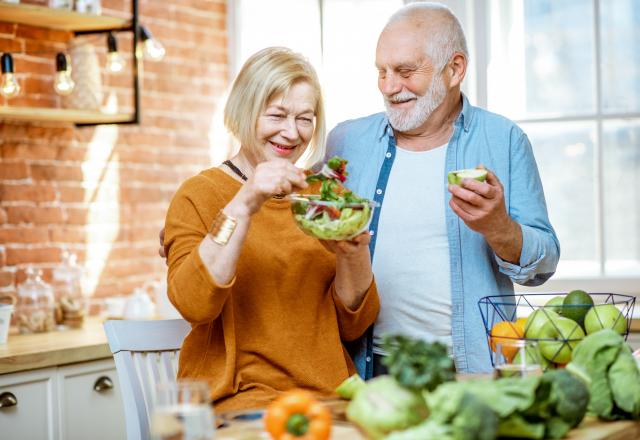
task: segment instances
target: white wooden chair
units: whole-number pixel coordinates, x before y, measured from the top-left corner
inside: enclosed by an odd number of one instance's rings
[[[183,319],[169,320],[138,321],[122,320],[110,320],[103,323],[111,351],[113,354],[119,379],[124,406],[127,436],[127,440],[146,440],[150,439],[149,420],[155,398],[155,385],[160,382],[176,382],[179,353],[183,340],[192,327]]]

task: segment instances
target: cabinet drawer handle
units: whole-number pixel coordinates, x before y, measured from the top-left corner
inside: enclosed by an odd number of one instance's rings
[[[103,392],[108,390],[113,389],[114,386],[112,380],[107,376],[102,376],[98,378],[94,384],[93,389],[97,392]]]
[[[0,395],[0,408],[6,408],[10,407],[17,406],[18,402],[17,398],[16,397],[13,393],[9,392],[5,392],[1,394]]]

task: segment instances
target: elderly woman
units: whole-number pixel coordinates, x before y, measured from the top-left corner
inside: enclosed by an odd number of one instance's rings
[[[186,181],[173,198],[166,218],[164,243],[167,250],[169,298],[193,328],[182,346],[178,377],[208,380],[212,390],[212,398],[218,409],[225,410],[263,406],[283,391],[296,387],[306,388],[320,395],[330,395],[340,382],[356,371],[343,343],[360,337],[375,320],[380,306],[372,275],[367,233],[343,242],[321,242],[302,233],[294,224],[286,194],[306,188],[305,173],[295,163],[311,164],[324,156],[325,123],[322,97],[316,72],[307,60],[285,48],[268,48],[255,54],[246,62],[235,81],[225,108],[225,125],[241,144],[238,154],[218,167],[206,170]]]

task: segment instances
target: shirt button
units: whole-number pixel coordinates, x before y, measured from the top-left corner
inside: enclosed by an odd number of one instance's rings
[[[390,152],[387,152],[385,156],[387,157],[385,158],[390,158],[392,156]]]
[[[380,189],[376,189],[376,194],[378,195],[382,194],[382,190]]]
[[[370,230],[369,233],[372,237],[373,236],[375,232],[376,231]]]
[[[371,357],[369,356],[366,357],[366,362],[371,362]]]

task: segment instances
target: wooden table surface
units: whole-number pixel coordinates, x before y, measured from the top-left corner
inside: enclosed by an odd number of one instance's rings
[[[577,428],[571,431],[565,439],[574,440],[640,440],[640,421],[626,421],[604,422],[588,416]],[[223,413],[219,416],[226,422],[224,427],[218,429],[216,433],[216,440],[266,440],[271,439],[263,429],[262,419],[246,420],[238,420],[246,415],[256,413],[242,412]],[[354,425],[345,420],[345,411],[348,401],[336,400],[327,400],[327,405],[331,408],[334,418],[331,440],[362,440],[366,439]]]

